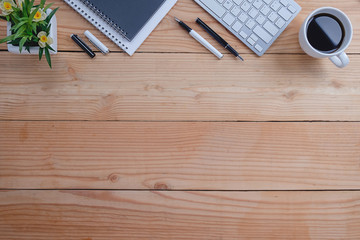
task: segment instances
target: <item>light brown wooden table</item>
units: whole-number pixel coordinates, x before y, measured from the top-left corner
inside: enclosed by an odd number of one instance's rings
[[[104,37],[60,0],[56,0],[56,5],[62,7],[58,14],[59,54],[53,57],[53,70],[49,69],[45,61],[38,63],[37,57],[11,55],[1,44],[0,59],[0,239],[12,240],[29,239],[45,240],[60,239],[92,240],[109,239],[333,239],[360,239],[360,0],[297,0],[303,10],[263,57],[257,57],[191,0],[180,0],[133,57],[129,57]],[[345,69],[336,69],[330,61],[310,58],[301,51],[296,37],[301,23],[312,10],[325,5],[339,8],[348,14],[354,25],[354,39],[348,51],[352,63]],[[228,40],[246,60],[243,64],[223,49],[224,58],[220,61],[194,41],[173,20],[174,15],[181,18],[220,49],[222,48],[193,22],[199,16]],[[68,38],[71,33],[82,34],[85,29],[90,29],[114,51],[106,57],[100,54],[92,61]],[[4,37],[5,25],[3,21],[0,26],[0,37]]]

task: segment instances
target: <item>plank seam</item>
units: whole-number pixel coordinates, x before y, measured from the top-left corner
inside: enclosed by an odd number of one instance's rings
[[[360,189],[295,189],[275,190],[267,189],[255,190],[249,189],[251,190],[229,190],[215,189],[211,190],[207,189],[99,189],[77,188],[54,188],[56,189],[48,188],[44,189],[32,188],[0,188],[0,191],[120,191],[124,191],[122,192],[130,191],[149,192],[153,191],[160,192],[185,192],[183,191],[190,192],[345,192],[343,191],[352,192],[360,192]]]
[[[360,123],[360,121],[335,120],[292,120],[288,121],[284,120],[285,121],[279,120],[260,121],[240,120],[60,120],[62,119],[56,120],[40,120],[32,119],[26,120],[4,119],[0,119],[0,122],[95,122],[99,123],[104,122],[115,122],[128,123],[137,122],[142,123],[140,122],[161,123]]]

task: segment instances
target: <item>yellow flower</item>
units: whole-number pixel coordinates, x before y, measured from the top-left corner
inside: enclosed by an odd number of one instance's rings
[[[14,7],[16,7],[16,5],[14,1],[12,0],[1,0],[0,3],[0,8],[2,11],[1,16],[6,16],[10,14],[14,11],[13,8]]]
[[[35,22],[39,22],[45,20],[47,16],[47,14],[41,9],[40,9],[35,13],[33,21]],[[36,10],[36,8],[32,8],[31,12],[34,12],[32,11]]]
[[[41,48],[45,48],[47,44],[48,45],[51,45],[53,43],[53,39],[51,37],[47,36],[47,33],[43,31],[42,31],[38,33],[37,37],[39,38],[39,42],[38,43]]]

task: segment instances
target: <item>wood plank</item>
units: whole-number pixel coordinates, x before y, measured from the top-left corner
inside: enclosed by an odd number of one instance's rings
[[[233,123],[121,122],[7,122],[1,121],[0,126],[0,189],[30,189],[34,188],[49,189],[69,188],[74,189],[161,189],[252,190],[347,189],[360,189],[360,123]]]
[[[210,25],[232,45],[242,53],[252,53],[249,49],[218,23],[192,0],[180,0],[149,38],[138,51],[145,52],[200,52],[207,53],[207,50],[198,44],[191,38],[177,25],[173,19],[174,16],[181,18],[190,25],[223,52],[227,52],[205,32],[194,22],[196,17],[200,17]],[[348,14],[354,24],[354,40],[348,51],[351,53],[360,53],[360,25],[355,23],[360,22],[360,13],[359,15],[360,3],[358,0],[349,0],[343,1],[333,0],[329,0],[325,3],[321,0],[303,0],[298,2],[303,8],[303,10],[268,51],[268,53],[302,53],[298,43],[298,32],[301,25],[306,16],[315,9],[326,5],[339,8]],[[62,0],[53,0],[50,2],[55,2],[57,6],[61,7],[57,15],[59,24],[58,30],[59,40],[59,49],[62,51],[78,51],[79,49],[71,40],[69,37],[71,33],[82,34],[85,30],[89,29],[113,50],[119,51],[120,49],[95,30],[95,28],[69,7]],[[5,33],[5,23],[1,20],[0,27],[0,38],[3,38]],[[0,49],[4,49],[7,47],[2,43]]]
[[[0,56],[0,119],[13,120],[176,120],[233,121],[242,120],[255,121],[282,120],[315,120],[360,121],[360,82],[358,78],[360,74],[360,55],[351,55],[351,63],[345,70],[337,69],[328,59],[316,60],[304,55],[268,55],[260,58],[247,54],[245,63],[235,60],[229,55],[219,62],[212,54],[163,54],[159,53],[139,54],[131,58],[124,58],[119,54],[112,54],[106,57],[100,57],[91,61],[85,54],[73,53],[62,53],[53,57],[54,69],[50,70],[45,60],[38,64],[36,56],[19,56],[1,51]],[[21,62],[21,71],[19,71],[19,62]]]
[[[11,191],[0,193],[0,239],[31,239],[42,240],[55,239],[83,240],[120,239],[204,239],[208,240],[227,239],[360,239],[360,192],[199,192],[169,192],[67,191]]]

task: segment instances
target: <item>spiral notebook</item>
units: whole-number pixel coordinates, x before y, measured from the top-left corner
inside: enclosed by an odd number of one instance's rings
[[[91,23],[117,45],[130,55],[133,55],[134,53],[171,9],[178,0],[63,0],[69,5]]]

